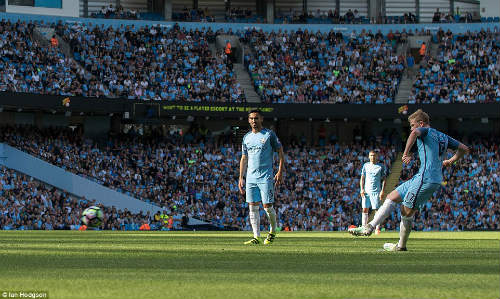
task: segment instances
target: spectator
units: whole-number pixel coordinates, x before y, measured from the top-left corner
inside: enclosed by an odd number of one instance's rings
[[[57,48],[59,46],[59,42],[55,35],[53,35],[50,41],[52,47]]]
[[[422,43],[419,50],[420,59],[423,59],[425,57],[426,53],[427,47],[425,42],[422,42]]]

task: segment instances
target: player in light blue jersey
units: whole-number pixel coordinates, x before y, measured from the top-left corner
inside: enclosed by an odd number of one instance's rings
[[[271,244],[274,240],[276,236],[276,213],[273,206],[274,200],[274,187],[282,183],[284,166],[284,155],[282,146],[275,133],[271,130],[263,128],[263,116],[259,110],[250,111],[248,120],[252,130],[243,137],[242,146],[242,156],[240,162],[239,189],[241,194],[246,194],[246,200],[249,204],[249,216],[254,238],[244,243],[249,245],[254,244],[260,244],[260,215],[259,210],[260,202],[262,202],[266,213],[270,222],[270,230],[263,244]],[[274,152],[278,152],[279,158],[279,167],[276,175],[273,175],[273,158]],[[246,174],[246,187],[245,184],[245,172]]]
[[[400,234],[400,239],[398,243],[388,243],[384,244],[384,250],[391,251],[407,251],[406,244],[411,231],[415,212],[428,201],[442,183],[442,167],[450,166],[470,151],[468,147],[445,134],[430,127],[429,116],[420,109],[408,117],[411,129],[411,133],[408,137],[402,159],[404,163],[408,164],[412,158],[410,151],[416,141],[417,142],[420,164],[420,168],[418,172],[414,177],[400,185],[388,195],[383,205],[377,212],[371,222],[366,225],[355,228],[349,229],[350,233],[356,236],[367,236],[371,235],[375,227],[387,218],[395,207],[396,203],[402,203],[401,211]],[[456,150],[454,156],[449,159],[444,160],[448,149]]]
[[[368,222],[369,209],[378,210],[380,204],[383,200],[385,184],[385,180],[387,173],[384,165],[378,163],[378,157],[376,152],[372,150],[369,153],[369,159],[370,161],[364,164],[362,169],[360,181],[360,193],[362,200],[362,225],[366,225]],[[380,233],[380,225],[377,225],[375,231],[376,235]]]

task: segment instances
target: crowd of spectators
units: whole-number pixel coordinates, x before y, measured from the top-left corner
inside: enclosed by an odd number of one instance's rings
[[[337,9],[323,10],[318,9],[314,11],[293,10],[291,8],[287,11],[278,11],[275,19],[275,23],[282,23],[305,24],[353,24],[370,23],[369,19],[365,16],[361,16],[357,9],[352,10],[350,9],[342,16]]]
[[[34,23],[20,22],[13,23],[7,20],[2,20],[0,23],[0,91],[8,91],[30,93],[69,95],[77,94],[82,91],[80,82],[84,80],[85,74],[79,69],[77,64],[63,54],[59,48],[51,46],[47,47],[39,44],[33,37]]]
[[[227,6],[224,15],[216,15],[210,12],[209,7],[194,9],[189,9],[185,6],[182,11],[177,12],[173,12],[172,16],[172,20],[176,21],[189,22],[217,22],[246,23],[262,23],[264,22],[263,18],[256,16],[250,8],[233,7]]]
[[[363,15],[356,9],[348,9],[343,15],[336,9],[323,10],[319,9],[306,11],[299,9],[290,8],[287,10],[278,10],[274,19],[274,24],[388,24],[413,24],[420,23],[415,13],[409,12],[399,16],[394,15],[388,16],[381,15],[369,18]],[[228,5],[224,15],[217,16],[209,12],[208,7],[200,8],[189,8],[185,7],[181,10],[172,12],[172,20],[186,22],[212,22],[221,21],[237,23],[261,23],[265,22],[265,18],[255,15],[250,8],[232,7]],[[134,9],[126,8],[120,5],[115,7],[111,4],[108,6],[104,6],[98,11],[91,13],[91,17],[95,18],[116,19],[140,19],[163,20],[164,18],[161,14],[144,12],[140,13]],[[482,18],[475,12],[465,11],[461,11],[460,7],[456,7],[456,12],[441,12],[438,7],[432,16],[432,23],[469,23],[483,21],[493,21],[497,22],[499,18]]]
[[[182,12],[175,13],[175,11],[172,15],[172,20],[176,21],[189,22],[215,22],[216,20],[215,15],[211,14],[207,6],[203,9],[199,8],[200,9],[189,9],[185,6],[182,11]]]
[[[133,19],[131,20],[139,19],[137,11],[133,9],[126,9],[124,8],[120,5],[116,7],[115,7],[111,4],[108,6],[102,6],[101,10],[97,12],[91,13],[91,17],[95,18],[118,19]]]
[[[380,16],[378,19],[377,23],[388,24],[414,24],[418,23],[418,19],[416,15],[415,14],[411,12],[406,12],[408,13],[405,13],[401,16]]]
[[[474,14],[468,11],[464,12],[460,12],[460,8],[458,7],[457,6],[456,12],[440,12],[438,7],[435,12],[432,19],[432,23],[471,23],[475,21],[479,21],[480,17],[474,12]]]
[[[224,18],[226,22],[241,23],[248,23],[252,22],[259,23],[263,22],[263,19],[258,17],[253,13],[251,9],[247,8],[235,7],[228,7],[226,10]]]
[[[421,64],[409,98],[409,103],[477,103],[500,102],[500,33],[488,29],[477,32],[468,32],[464,34],[454,34],[450,31],[445,32],[440,30],[435,37],[439,43],[438,57],[426,56]]]
[[[57,46],[42,46],[33,37],[34,23],[14,22],[2,20],[0,24],[1,29],[0,50],[0,91],[8,91],[56,95],[139,99],[220,102],[246,102],[245,95],[232,70],[232,62],[222,50],[212,54],[208,46],[208,41],[214,41],[216,34],[209,29],[204,31],[187,31],[175,26],[170,29],[159,27],[122,27],[118,29],[100,27],[96,26],[89,28],[80,23],[68,24],[54,24],[57,33],[69,43],[74,52],[74,59],[65,56]]]
[[[139,28],[123,27],[115,29],[111,27],[87,27],[81,24],[70,25],[58,23],[55,30],[66,39],[74,52],[75,60],[81,63],[93,77],[92,81],[82,84],[82,95],[89,97],[125,97],[131,99],[172,100],[213,102],[217,101],[240,102],[246,101],[243,90],[237,81],[229,59],[223,51],[212,53],[209,48],[209,40],[215,39],[215,33],[210,29],[201,31],[197,30],[185,30],[175,26],[169,29],[161,26],[147,26]]]
[[[257,91],[264,102],[282,103],[393,103],[405,64],[405,57],[396,53],[392,41],[385,37],[379,32],[374,34],[370,31],[353,32],[348,36],[343,36],[340,32],[316,33],[300,29],[294,32],[279,31],[267,33],[262,31],[253,30],[248,32],[245,37],[252,47],[253,53],[246,53],[245,60]]]
[[[157,26],[136,28],[132,25],[117,28],[78,23],[53,24],[57,34],[68,42],[74,54],[72,58],[66,57],[55,43],[43,47],[33,37],[34,23],[13,22],[2,20],[0,24],[2,30],[0,44],[0,91],[8,91],[70,96],[96,97],[207,102],[246,102],[245,94],[233,71],[232,61],[222,50],[212,54],[209,45],[221,31],[214,32],[210,29],[192,30],[181,29],[178,25],[169,28]],[[395,50],[398,44],[407,42],[409,36],[427,34],[422,31],[392,31],[385,35],[364,30],[345,35],[339,32],[315,33],[300,29],[294,32],[280,31],[267,33],[252,27],[244,31],[226,33],[238,35],[242,42],[250,45],[252,51],[247,51],[244,58],[256,90],[265,103],[392,103],[398,90],[399,83],[408,63],[405,54],[396,55]],[[424,56],[409,98],[409,103],[480,103],[500,101],[499,73],[500,67],[498,30],[487,30],[457,34],[440,30],[434,38],[439,44],[438,57]]]

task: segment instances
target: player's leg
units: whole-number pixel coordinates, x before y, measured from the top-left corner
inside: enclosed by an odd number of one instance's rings
[[[380,225],[387,217],[391,215],[392,212],[395,208],[397,203],[401,203],[401,196],[400,194],[404,188],[404,184],[403,184],[397,188],[390,193],[388,195],[384,203],[377,211],[374,216],[372,220],[365,228],[365,235],[371,235],[376,227]]]
[[[412,229],[414,215],[418,209],[422,206],[431,198],[433,193],[439,188],[440,184],[432,184],[420,182],[420,184],[414,185],[406,195],[404,199],[401,211],[400,234],[400,239],[397,245],[398,248],[406,250],[406,244]]]
[[[429,200],[434,192],[439,188],[439,184],[433,184],[425,183],[419,178],[410,187],[404,198],[401,210],[400,235],[400,239],[397,244],[389,243],[384,244],[384,249],[388,251],[407,251],[406,245],[412,228],[414,214],[415,214],[417,210]]]
[[[401,211],[400,233],[400,239],[397,246],[401,249],[407,250],[406,249],[406,244],[412,229],[413,219],[415,213],[418,210],[409,208],[407,206],[403,205],[402,204]]]
[[[370,205],[369,195],[368,194],[364,194],[366,195],[362,196],[362,220],[361,225],[363,226],[367,225],[368,222],[369,210],[371,206]]]
[[[409,186],[409,181],[407,181],[388,194],[384,203],[377,211],[374,216],[371,222],[364,226],[351,229],[347,230],[353,235],[358,236],[370,236],[373,232],[376,226],[381,224],[393,211],[397,203],[401,202],[401,198],[406,192]]]
[[[246,201],[249,205],[249,217],[250,223],[252,227],[253,233],[254,238],[244,243],[246,244],[260,244],[260,239],[259,241],[260,235],[260,204],[261,200],[260,193],[259,189],[256,184],[251,183],[247,183],[246,188]]]
[[[374,194],[370,194],[370,204],[372,209],[375,210],[375,215],[378,210],[380,205],[380,194],[378,193],[372,193]],[[380,234],[380,223],[376,225],[375,230],[375,234]]]
[[[274,240],[276,236],[276,230],[277,226],[276,213],[275,209],[273,205],[274,201],[274,186],[273,181],[270,181],[266,183],[259,184],[261,194],[262,202],[270,223],[270,229],[268,234],[265,240],[264,239],[264,244],[271,244]]]

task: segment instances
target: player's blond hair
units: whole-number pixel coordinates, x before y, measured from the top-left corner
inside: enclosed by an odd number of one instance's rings
[[[410,122],[414,120],[414,121],[419,122],[421,121],[428,125],[429,123],[430,125],[430,120],[429,115],[422,110],[423,109],[419,109],[413,113],[408,117],[408,121]]]

